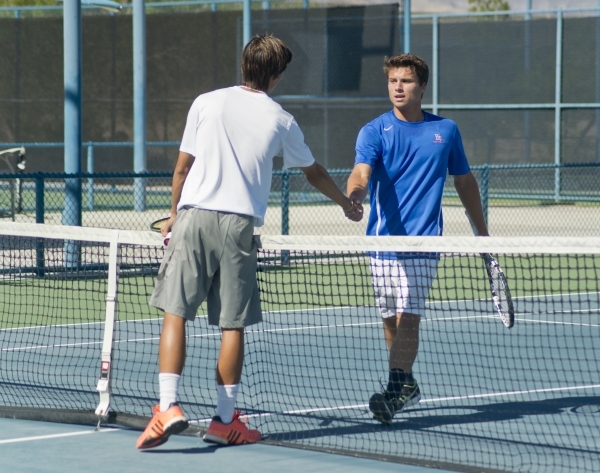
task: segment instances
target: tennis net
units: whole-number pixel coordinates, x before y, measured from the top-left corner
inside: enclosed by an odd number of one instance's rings
[[[514,471],[525,472],[596,471],[600,457],[600,238],[544,238],[282,237],[260,237],[258,276],[264,321],[247,329],[245,368],[238,405],[271,443],[459,471]],[[0,416],[72,422],[120,424],[143,427],[157,398],[157,356],[162,314],[147,305],[164,250],[160,234],[44,225],[0,223]],[[413,370],[422,391],[422,401],[397,414],[389,427],[371,418],[368,399],[387,382],[388,354],[373,288],[371,257],[375,255],[411,255],[437,262],[437,273],[429,294],[420,326],[420,350]],[[188,325],[188,353],[179,400],[195,428],[191,432],[202,433],[215,411],[214,367],[221,334],[207,323],[203,306],[196,321]],[[490,287],[480,253],[494,253],[505,273],[512,293],[516,320],[513,329],[504,328],[491,300]]]

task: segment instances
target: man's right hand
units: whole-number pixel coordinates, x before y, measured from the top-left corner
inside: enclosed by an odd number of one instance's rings
[[[349,209],[344,209],[344,213],[347,218],[354,222],[358,222],[362,220],[364,210],[362,205],[359,201],[355,200],[351,200],[351,205]]]
[[[161,229],[161,236],[166,237],[168,233],[170,233],[176,218],[176,216],[171,216],[169,219]]]

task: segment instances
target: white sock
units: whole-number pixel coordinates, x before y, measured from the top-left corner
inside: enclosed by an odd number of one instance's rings
[[[177,402],[177,394],[179,382],[181,376],[177,374],[171,373],[159,373],[160,406],[161,413],[162,412],[166,411],[171,403]]]
[[[236,400],[239,388],[239,384],[234,385],[217,385],[217,391],[218,395],[216,411],[216,415],[220,417],[223,423],[227,424],[232,421],[235,407]]]

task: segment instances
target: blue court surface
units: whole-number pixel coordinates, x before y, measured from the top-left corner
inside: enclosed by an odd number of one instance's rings
[[[165,446],[141,453],[134,448],[139,431],[105,426],[100,433],[90,427],[0,419],[0,454],[7,472],[80,471],[234,471],[421,472],[446,471],[444,465],[465,465],[464,471],[520,471],[553,472],[594,471],[600,463],[600,394],[599,293],[524,297],[515,299],[516,323],[512,330],[505,329],[486,301],[448,301],[429,304],[421,326],[421,349],[414,369],[424,396],[420,403],[395,416],[392,426],[380,425],[369,412],[368,401],[387,371],[387,351],[381,336],[381,323],[375,308],[350,307],[265,313],[263,323],[248,331],[243,389],[237,401],[252,425],[268,436],[267,442],[286,443],[285,447],[266,443],[251,446],[215,448],[192,436],[174,436]],[[94,409],[97,404],[96,386],[100,347],[93,323],[59,327],[4,330],[3,361],[13,368],[13,380],[0,387],[7,398],[55,409],[72,402],[71,409]],[[142,319],[117,322],[115,329],[113,395],[114,411],[147,417],[157,397],[156,366],[160,320]],[[180,393],[181,404],[195,428],[205,428],[215,410],[214,365],[220,334],[201,317],[188,329],[188,356]],[[364,452],[383,458],[421,459],[442,470],[353,457],[351,452]],[[41,371],[36,375],[53,387],[32,387],[27,381],[29,363],[34,361]],[[325,450],[346,450],[350,455],[330,454]],[[74,382],[85,389],[71,389]]]
[[[104,428],[97,432],[93,427],[4,419],[0,419],[0,456],[2,463],[0,471],[8,473],[77,473],[81,472],[90,473],[122,472],[131,473],[166,472],[198,472],[241,473],[245,472],[278,473],[284,472],[347,473],[371,472],[422,473],[438,473],[443,470],[411,466],[352,457],[262,444],[231,447],[218,447],[205,443],[197,437],[183,436],[174,436],[165,444],[155,449],[143,451],[136,450],[135,445],[139,432],[125,429]]]

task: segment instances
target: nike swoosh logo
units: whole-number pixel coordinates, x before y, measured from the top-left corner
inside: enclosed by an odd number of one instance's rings
[[[384,127],[384,131],[389,131],[392,127],[393,129],[393,125],[391,126],[390,126],[387,128]]]

